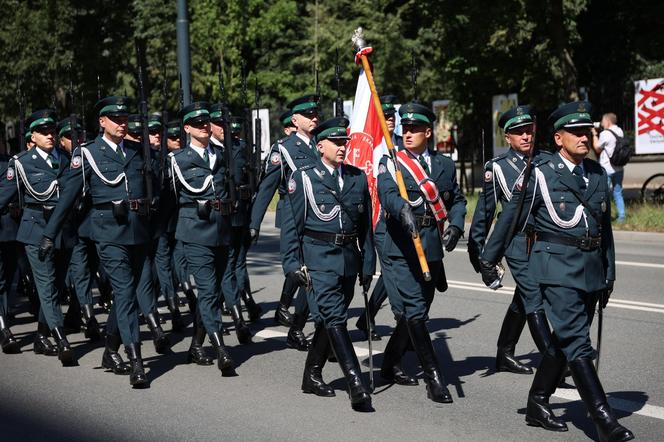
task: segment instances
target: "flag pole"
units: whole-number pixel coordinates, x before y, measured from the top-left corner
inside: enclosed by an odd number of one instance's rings
[[[400,195],[404,200],[408,201],[408,196],[402,174],[395,153],[395,148],[390,135],[382,108],[379,96],[376,89],[370,64],[368,58],[368,54],[372,52],[372,48],[366,45],[361,26],[354,33],[352,40],[357,50],[356,59],[361,61],[371,91],[372,99],[381,127],[388,150],[395,167],[395,175],[398,188]],[[431,281],[431,275],[418,231],[412,235],[412,240],[416,251],[422,272],[425,281]]]

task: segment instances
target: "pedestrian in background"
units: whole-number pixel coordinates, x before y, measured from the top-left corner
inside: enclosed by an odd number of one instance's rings
[[[598,156],[600,165],[604,168],[608,176],[609,185],[612,189],[613,197],[616,206],[617,214],[616,223],[622,223],[625,219],[625,205],[622,191],[623,187],[624,170],[623,166],[614,165],[611,160],[615,150],[618,138],[624,136],[623,130],[617,125],[617,116],[613,113],[607,113],[602,116],[600,125],[603,130],[598,133],[598,128],[593,127],[593,149]]]

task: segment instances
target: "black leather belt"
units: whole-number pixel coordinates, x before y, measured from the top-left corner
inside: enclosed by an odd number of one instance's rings
[[[217,211],[221,211],[223,207],[225,209],[230,209],[230,202],[225,202],[219,199],[212,199],[210,200],[198,200],[201,201],[205,201],[207,205],[209,203],[210,208]],[[187,202],[185,203],[181,203],[179,207],[192,208],[198,208],[198,202]]]
[[[147,199],[129,199],[131,200],[126,200],[129,210],[139,212],[145,209],[142,209],[150,206]],[[100,210],[113,210],[114,205],[112,202],[93,204],[93,208]]]
[[[429,227],[437,224],[434,216],[430,215],[423,215],[421,216],[415,216],[415,220],[418,228],[425,227]]]
[[[574,237],[544,232],[536,232],[535,237],[536,241],[544,241],[559,244],[577,247],[581,250],[588,251],[596,250],[601,247],[601,237]]]
[[[305,229],[304,235],[315,239],[332,243],[338,246],[342,246],[356,242],[358,238],[357,234],[338,234],[321,232]]]

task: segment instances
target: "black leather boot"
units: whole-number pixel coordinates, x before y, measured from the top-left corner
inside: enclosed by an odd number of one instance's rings
[[[58,358],[61,362],[64,367],[77,366],[77,359],[67,339],[63,329],[59,327],[52,328],[52,334],[56,342],[58,354]]]
[[[99,326],[98,322],[94,314],[94,310],[92,304],[84,304],[81,309],[81,313],[84,333],[85,337],[91,341],[95,342],[101,339],[102,335]]]
[[[318,324],[316,328],[308,353],[303,374],[302,388],[302,392],[324,397],[335,397],[335,392],[331,387],[323,381],[322,374],[322,370],[327,358],[330,347],[329,340],[322,324]]]
[[[46,324],[39,322],[38,325],[37,332],[35,336],[34,345],[33,349],[35,354],[43,354],[47,356],[54,356],[58,355],[58,350],[51,342],[48,338],[49,332],[48,327]]]
[[[118,351],[119,351],[121,340],[119,336],[110,334],[106,336],[105,343],[106,343],[104,352],[102,358],[102,367],[108,370],[112,370],[115,375],[128,375],[131,370],[130,366],[124,362]]]
[[[97,286],[100,294],[98,303],[100,307],[105,311],[103,312],[109,313],[113,303],[113,296],[112,287],[109,280],[103,277],[98,273],[97,276]]]
[[[241,294],[243,300],[248,312],[249,321],[254,322],[258,321],[262,315],[263,311],[262,307],[256,303],[250,291],[243,290]]]
[[[233,305],[231,308],[231,316],[233,320],[238,340],[242,344],[247,344],[252,342],[252,336],[251,331],[246,324],[242,315],[242,311],[238,305]]]
[[[203,347],[206,334],[205,328],[198,321],[194,321],[193,327],[194,327],[192,339],[187,356],[187,363],[194,363],[198,365],[212,365],[215,359],[207,355]]]
[[[172,294],[167,294],[166,299],[168,308],[171,314],[172,327],[172,331],[178,332],[184,329],[184,325],[178,303],[176,299],[176,295]]]
[[[518,374],[532,374],[533,372],[531,368],[520,363],[514,356],[515,347],[526,322],[525,315],[515,312],[512,309],[508,308],[504,318],[498,340],[498,345],[496,360],[496,371],[506,371]]]
[[[289,330],[287,337],[287,345],[292,348],[296,349],[300,351],[307,351],[309,348],[309,343],[304,335],[303,330],[307,320],[308,313],[304,314],[297,313],[293,315],[293,323]]]
[[[294,318],[288,309],[297,290],[297,285],[289,278],[285,278],[278,306],[275,312],[275,322],[283,326],[288,327],[292,326]]]
[[[16,354],[21,353],[20,345],[14,336],[9,328],[7,323],[4,317],[0,314],[0,344],[2,351],[6,354]]]
[[[226,301],[222,302],[221,309],[222,316],[230,316],[231,314],[231,312],[228,308],[225,302]]]
[[[125,345],[125,350],[130,363],[130,384],[135,388],[146,388],[149,384],[145,372],[141,355],[140,347],[140,343],[134,343],[129,345]]]
[[[169,339],[165,334],[161,326],[158,318],[155,312],[150,312],[145,318],[147,324],[152,334],[155,348],[156,352],[160,354],[167,354],[171,346]]]
[[[568,362],[577,389],[596,427],[598,436],[601,442],[620,442],[634,439],[633,433],[623,426],[619,424],[611,408],[608,403],[606,396],[591,359],[585,358],[580,358]]]
[[[538,310],[527,315],[527,321],[532,338],[539,351],[543,355],[550,348],[552,348],[552,337],[551,333],[545,312],[542,310]]]
[[[438,364],[428,330],[425,321],[421,319],[415,319],[406,321],[413,347],[417,355],[423,370],[423,377],[426,384],[427,394],[428,398],[435,402],[444,403],[452,403],[453,399],[449,391],[446,386]]]
[[[529,392],[525,419],[528,425],[533,426],[540,426],[545,429],[551,431],[563,432],[568,430],[567,425],[561,420],[557,418],[551,409],[549,403],[550,396],[554,393],[565,368],[567,363],[566,359],[562,353],[558,350],[553,356],[554,350],[550,347],[542,353],[542,358],[535,375]]]
[[[234,362],[231,358],[226,349],[224,345],[223,336],[221,332],[215,332],[210,335],[210,339],[212,344],[214,348],[217,353],[217,364],[219,369],[224,377],[237,376],[234,366],[235,366]]]
[[[64,329],[69,333],[76,333],[80,332],[84,321],[81,320],[81,307],[76,296],[74,295],[70,296],[70,300],[69,305],[67,311],[64,316]]]
[[[352,408],[357,411],[372,411],[370,392],[363,383],[359,363],[356,355],[354,351],[351,339],[345,325],[334,326],[327,327],[327,332],[330,343],[346,379],[348,386],[348,392],[350,399]]]
[[[410,339],[408,333],[405,318],[398,321],[394,331],[389,340],[385,349],[384,354],[383,363],[381,369],[381,377],[385,380],[391,383],[395,383],[400,385],[413,386],[418,385],[418,381],[404,372],[401,366],[401,359],[406,350]]]
[[[181,282],[181,285],[184,293],[188,304],[189,310],[192,315],[196,315],[197,305],[197,299],[192,287],[190,285],[188,281]]]

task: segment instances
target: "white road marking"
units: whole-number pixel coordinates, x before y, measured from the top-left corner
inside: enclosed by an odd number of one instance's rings
[[[664,304],[651,303],[618,299],[611,297],[607,306],[624,309],[658,313],[664,313]],[[484,284],[454,280],[448,280],[448,285],[455,288],[475,291],[499,293],[512,296],[515,288],[506,286],[494,291],[485,286]]]
[[[609,403],[613,408],[639,415],[664,420],[664,407],[646,404],[641,404],[636,402],[623,399],[609,397]],[[575,389],[557,389],[553,396],[562,399],[572,401],[582,400]],[[257,332],[255,336],[265,339],[286,339],[287,333],[280,331],[268,329],[264,329]],[[355,352],[358,358],[365,358],[369,356],[369,352],[366,348],[354,345]],[[373,354],[376,355],[383,353],[374,349]]]
[[[254,336],[264,339],[284,339],[287,337],[287,333],[275,330],[264,329],[257,332]],[[365,358],[369,356],[369,350],[363,347],[356,346],[354,345],[353,347],[358,358]],[[382,354],[382,351],[373,349],[373,355]]]
[[[623,399],[609,397],[609,403],[613,408],[639,415],[664,420],[664,407],[640,403]],[[553,396],[566,400],[575,401],[581,400],[581,399],[576,389],[557,389]]]
[[[643,262],[620,261],[616,261],[617,266],[618,265],[633,266],[641,267],[658,268],[664,268],[664,264],[649,263]]]

